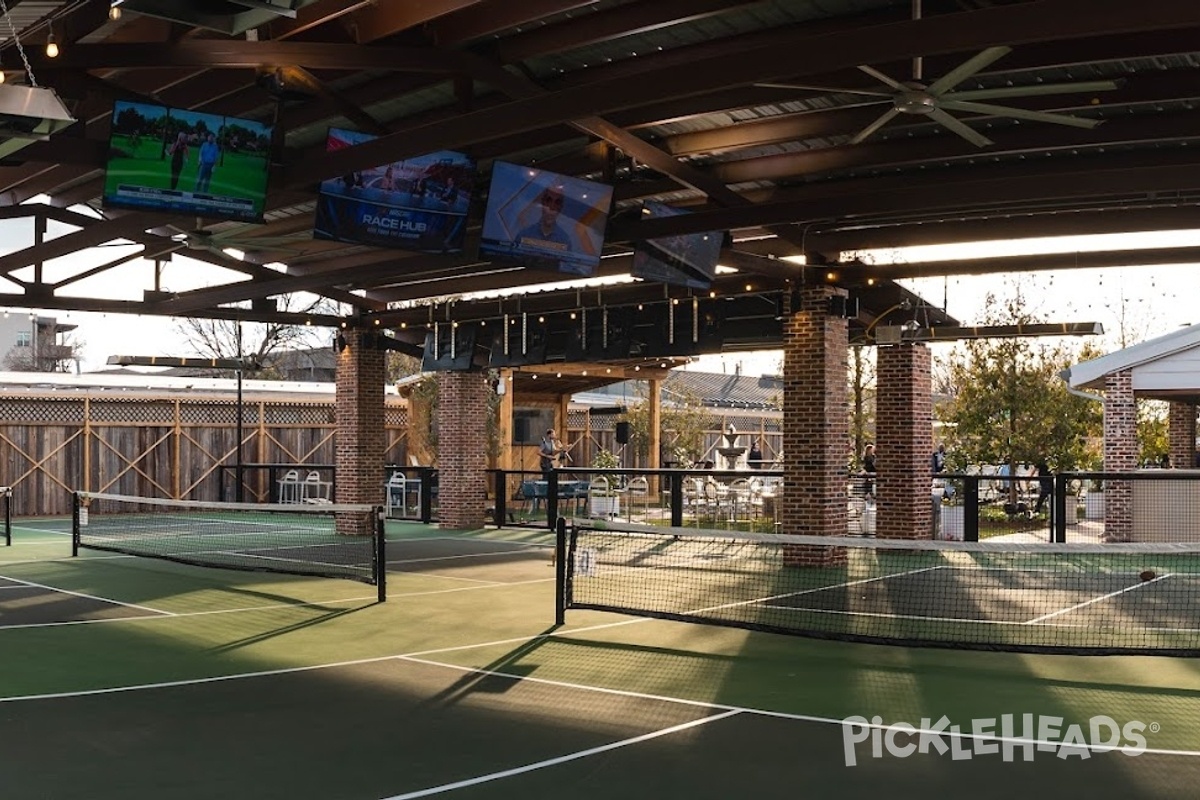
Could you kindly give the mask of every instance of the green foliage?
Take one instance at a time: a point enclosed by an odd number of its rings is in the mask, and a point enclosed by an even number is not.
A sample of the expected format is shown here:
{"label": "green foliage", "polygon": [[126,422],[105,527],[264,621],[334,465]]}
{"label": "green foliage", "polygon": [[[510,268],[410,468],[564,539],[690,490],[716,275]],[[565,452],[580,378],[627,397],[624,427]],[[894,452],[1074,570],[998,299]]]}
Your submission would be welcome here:
{"label": "green foliage", "polygon": [[613,453],[606,449],[599,449],[596,453],[592,461],[592,467],[598,469],[614,469],[620,466],[619,458]]}
{"label": "green foliage", "polygon": [[[689,392],[669,393],[664,390],[660,412],[660,432],[663,454],[669,454],[670,459],[689,466],[700,458],[704,450],[705,434],[711,421],[699,398]],[[636,402],[627,409],[622,419],[630,423],[630,444],[638,455],[646,459],[649,455],[650,403],[643,388]]]}
{"label": "green foliage", "polygon": [[[1168,405],[1164,401],[1145,400],[1137,402],[1137,437],[1139,448],[1139,463],[1157,465],[1161,456],[1170,452],[1168,433],[1169,428]],[[1191,466],[1186,464],[1177,466]]]}
{"label": "green foliage", "polygon": [[[954,395],[942,411],[952,433],[945,437],[952,456],[950,468],[960,468],[965,464],[1007,464],[1035,463],[1045,457],[1052,469],[1062,470],[1092,467],[1095,460],[1095,443],[1102,435],[1102,404],[1070,393],[1058,373],[1072,363],[1098,354],[1092,345],[1077,349],[1058,344],[1045,344],[1022,338],[1003,339],[971,340],[955,350],[948,379]],[[987,300],[992,311],[988,324],[1027,324],[1040,321],[1028,311],[1019,289],[1002,308],[991,295]]]}
{"label": "green foliage", "polygon": [[850,353],[850,426],[854,464],[850,465],[856,470],[861,467],[860,461],[865,445],[874,438],[875,415],[875,400],[876,396],[874,350],[866,353],[867,347],[853,347]]}

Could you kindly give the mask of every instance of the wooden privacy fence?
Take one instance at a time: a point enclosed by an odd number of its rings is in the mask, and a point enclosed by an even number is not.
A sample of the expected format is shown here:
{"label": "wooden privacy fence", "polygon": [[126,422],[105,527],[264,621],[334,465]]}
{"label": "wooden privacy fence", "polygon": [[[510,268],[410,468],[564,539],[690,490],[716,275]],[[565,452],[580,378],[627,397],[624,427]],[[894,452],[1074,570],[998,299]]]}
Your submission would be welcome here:
{"label": "wooden privacy fence", "polygon": [[[24,516],[70,514],[72,492],[78,490],[192,500],[216,500],[220,497],[221,466],[233,466],[237,460],[238,405],[234,400],[199,395],[162,397],[39,396],[23,394],[19,397],[0,396],[0,484],[13,486],[13,514]],[[333,400],[248,397],[242,403],[242,463],[329,464],[335,461],[336,426]],[[385,458],[388,463],[407,463],[407,407],[402,399],[388,397],[385,412]],[[248,471],[245,480],[244,498],[249,502],[266,501],[272,488],[264,472]]]}

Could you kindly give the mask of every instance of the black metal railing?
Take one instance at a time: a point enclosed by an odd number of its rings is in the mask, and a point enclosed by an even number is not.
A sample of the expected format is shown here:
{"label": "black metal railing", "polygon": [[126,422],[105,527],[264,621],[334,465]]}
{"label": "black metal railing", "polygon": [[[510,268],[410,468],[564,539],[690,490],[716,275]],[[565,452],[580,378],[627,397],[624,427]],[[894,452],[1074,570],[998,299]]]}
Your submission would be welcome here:
{"label": "black metal railing", "polygon": [[426,466],[387,465],[385,469],[384,488],[385,513],[388,518],[418,521],[428,524],[435,521],[437,515],[439,474],[437,468]]}
{"label": "black metal railing", "polygon": [[335,467],[331,464],[300,464],[283,462],[279,463],[247,463],[239,465],[219,465],[218,502],[231,501],[239,497],[238,482],[240,476],[243,499],[250,502],[279,503],[332,502],[336,499]]}
{"label": "black metal railing", "polygon": [[497,525],[551,527],[559,516],[583,516],[627,522],[773,532],[778,526],[779,499],[782,489],[782,471],[772,470],[632,469],[572,468],[548,472],[492,470],[492,493],[495,499],[493,518]]}

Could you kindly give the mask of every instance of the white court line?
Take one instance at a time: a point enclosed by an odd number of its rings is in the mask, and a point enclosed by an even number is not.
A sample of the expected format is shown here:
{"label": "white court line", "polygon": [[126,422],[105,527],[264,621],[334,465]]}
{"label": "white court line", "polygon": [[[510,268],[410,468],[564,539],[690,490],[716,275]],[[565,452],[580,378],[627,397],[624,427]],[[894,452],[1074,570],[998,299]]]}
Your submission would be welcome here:
{"label": "white court line", "polygon": [[1157,582],[1171,576],[1167,574],[1158,576],[1148,581],[1144,581],[1094,598],[1051,613],[1046,614],[1023,623],[1027,625],[1037,624],[1043,621],[1087,606]]}
{"label": "white court line", "polygon": [[[493,551],[480,553],[462,554],[405,559],[388,559],[388,563],[414,563],[431,562],[461,559],[475,559],[492,557],[498,555],[531,554],[531,548],[515,550]],[[539,558],[545,558],[544,554],[538,553],[532,553]]]}
{"label": "white court line", "polygon": [[770,601],[827,591],[835,589],[841,589],[883,580],[911,575],[942,568],[940,565],[894,573],[808,589],[756,598],[750,600],[738,601],[697,609],[690,610],[683,613],[692,614],[698,614],[750,605],[769,603]]}
{"label": "white court line", "polygon": [[537,762],[456,782],[391,796],[385,800],[411,800],[477,785],[555,766],[686,730],[733,716],[742,712],[734,710],[706,717],[615,742]]}
{"label": "white court line", "polygon": [[435,573],[419,571],[420,570],[407,570],[396,568],[392,568],[392,564],[405,563],[388,561],[388,571],[395,574],[419,576],[450,581],[456,581],[493,586],[498,585],[504,585],[503,582],[471,578],[460,576],[442,575]]}
{"label": "white court line", "polygon": [[165,613],[155,616],[60,621],[54,622],[11,625],[0,625],[0,632],[18,629],[63,627],[67,626],[140,622],[168,619],[174,620],[186,618],[257,611],[312,607],[377,600],[375,595],[333,600],[259,606],[191,612]]}
{"label": "white court line", "polygon": [[93,600],[119,606],[128,607],[159,615],[173,616],[172,612],[164,611],[150,607],[132,603],[128,603],[85,593],[77,592],[50,586],[43,584],[5,576],[5,580],[11,580],[29,586],[82,598]]}
{"label": "white court line", "polygon": [[[8,697],[0,697],[0,704],[42,700],[64,699],[189,686],[292,674],[382,663],[388,661],[408,661],[487,675],[489,671],[426,660],[419,656],[506,645],[527,644],[628,625],[646,623],[654,620],[638,618],[600,624],[551,634],[541,634],[392,655],[246,673],[108,688]],[[503,673],[492,673],[516,680],[527,681],[625,697],[651,699],[678,704],[738,712],[778,719],[844,726],[844,721],[839,719],[761,709],[599,687]],[[1022,745],[1028,743],[1060,746],[1062,742],[1055,742],[948,731],[915,729],[912,733],[923,733],[963,739],[1006,742]],[[1200,756],[1200,751],[1147,748],[1141,752],[1163,755]],[[1075,746],[1104,751],[1102,746],[1081,744]],[[867,725],[871,728],[887,729],[887,724]]]}
{"label": "white court line", "polygon": [[[554,577],[522,581],[499,583],[492,583],[480,586],[469,586],[446,589],[432,590],[414,592],[394,593],[389,589],[387,597],[415,597],[420,596],[483,590],[484,589],[535,584],[555,581]],[[405,572],[401,574],[425,575],[429,573],[409,573]],[[433,577],[447,577],[445,576],[429,576]]]}

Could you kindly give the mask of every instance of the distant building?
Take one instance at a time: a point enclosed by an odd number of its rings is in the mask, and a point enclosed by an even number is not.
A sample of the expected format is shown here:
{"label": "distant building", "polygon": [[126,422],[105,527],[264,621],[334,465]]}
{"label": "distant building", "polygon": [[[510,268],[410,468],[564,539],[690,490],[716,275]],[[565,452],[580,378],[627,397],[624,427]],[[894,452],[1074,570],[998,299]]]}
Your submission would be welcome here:
{"label": "distant building", "polygon": [[57,318],[17,313],[6,313],[0,319],[0,369],[19,372],[54,372],[65,373],[77,371],[77,358],[76,347],[64,340],[63,335],[76,329],[77,325],[59,323]]}

